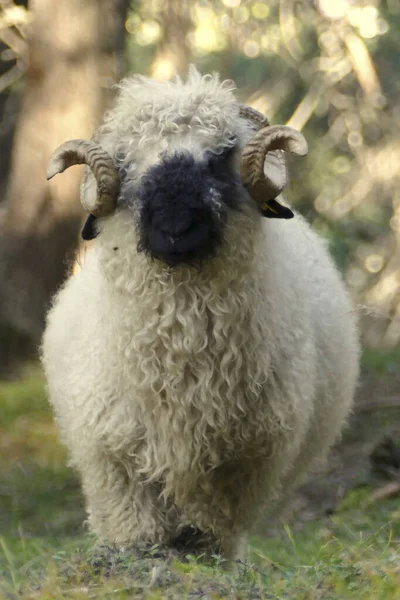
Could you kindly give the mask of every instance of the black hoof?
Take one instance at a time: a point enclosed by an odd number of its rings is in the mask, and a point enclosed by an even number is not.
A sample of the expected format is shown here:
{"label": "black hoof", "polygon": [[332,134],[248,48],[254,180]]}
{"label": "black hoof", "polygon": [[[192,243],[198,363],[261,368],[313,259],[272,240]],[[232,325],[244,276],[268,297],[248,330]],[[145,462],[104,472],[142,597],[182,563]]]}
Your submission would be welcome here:
{"label": "black hoof", "polygon": [[206,551],[209,554],[219,554],[219,547],[215,537],[192,526],[185,526],[173,542],[173,547],[180,552],[198,554]]}

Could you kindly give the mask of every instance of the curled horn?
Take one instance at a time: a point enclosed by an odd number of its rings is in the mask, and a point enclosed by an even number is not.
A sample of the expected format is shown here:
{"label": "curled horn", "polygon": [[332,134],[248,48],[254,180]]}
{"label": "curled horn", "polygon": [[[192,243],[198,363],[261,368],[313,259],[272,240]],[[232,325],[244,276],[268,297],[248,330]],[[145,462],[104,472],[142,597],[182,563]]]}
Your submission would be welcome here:
{"label": "curled horn", "polygon": [[256,127],[256,129],[261,129],[259,128],[265,127],[269,125],[269,120],[261,113],[255,109],[246,105],[242,104],[239,107],[239,114],[241,118],[247,119],[251,121]]}
{"label": "curled horn", "polygon": [[250,119],[254,123],[259,123],[258,130],[243,149],[241,156],[240,172],[242,180],[251,195],[260,205],[276,197],[283,190],[287,183],[287,172],[285,160],[280,151],[286,151],[301,156],[306,156],[308,149],[307,142],[302,134],[291,127],[279,125],[275,126],[270,126],[267,119],[257,111],[248,107],[240,108],[240,116]]}
{"label": "curled horn", "polygon": [[97,196],[94,202],[90,204],[87,198],[81,197],[82,206],[93,215],[97,217],[101,217],[111,213],[115,209],[120,187],[120,181],[119,174],[109,154],[98,144],[92,141],[80,140],[70,140],[61,145],[52,155],[49,161],[46,174],[48,180],[57,174],[61,173],[71,166],[78,164],[84,164],[88,165],[94,175],[97,182]]}

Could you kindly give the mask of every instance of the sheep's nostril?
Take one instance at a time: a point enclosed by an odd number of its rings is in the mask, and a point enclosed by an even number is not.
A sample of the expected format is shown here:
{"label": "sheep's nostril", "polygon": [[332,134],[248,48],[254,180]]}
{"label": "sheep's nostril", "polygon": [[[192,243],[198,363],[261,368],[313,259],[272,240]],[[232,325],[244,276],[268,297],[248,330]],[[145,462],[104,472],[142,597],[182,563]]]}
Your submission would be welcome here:
{"label": "sheep's nostril", "polygon": [[160,231],[170,239],[174,239],[175,240],[189,232],[196,224],[192,221],[190,222],[186,222],[181,224],[167,225],[164,223],[160,224],[159,227]]}
{"label": "sheep's nostril", "polygon": [[193,233],[196,228],[196,224],[192,223],[187,227],[179,229],[179,233],[171,233],[170,231],[166,231],[161,226],[160,231],[171,244],[175,245],[189,237]]}

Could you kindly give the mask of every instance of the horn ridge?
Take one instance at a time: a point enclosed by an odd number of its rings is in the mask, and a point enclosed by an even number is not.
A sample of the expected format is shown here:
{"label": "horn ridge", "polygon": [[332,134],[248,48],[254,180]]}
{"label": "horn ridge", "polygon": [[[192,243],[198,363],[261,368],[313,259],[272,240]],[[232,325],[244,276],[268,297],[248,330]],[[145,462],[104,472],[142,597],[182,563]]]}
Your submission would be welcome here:
{"label": "horn ridge", "polygon": [[260,112],[253,108],[249,106],[244,104],[239,104],[239,117],[249,120],[259,129],[265,127],[269,125],[269,121],[267,117],[266,117]]}
{"label": "horn ridge", "polygon": [[240,167],[240,171],[243,182],[251,186],[256,184],[256,182],[262,175],[265,156],[264,148],[260,148],[260,141],[255,135],[247,144],[242,151]]}

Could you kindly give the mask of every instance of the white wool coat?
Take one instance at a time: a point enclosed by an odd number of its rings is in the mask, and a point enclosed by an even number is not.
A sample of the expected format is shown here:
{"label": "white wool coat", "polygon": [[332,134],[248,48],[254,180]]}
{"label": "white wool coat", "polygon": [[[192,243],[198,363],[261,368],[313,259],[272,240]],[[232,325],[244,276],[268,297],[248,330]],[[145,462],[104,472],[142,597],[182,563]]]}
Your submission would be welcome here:
{"label": "white wool coat", "polygon": [[[55,299],[48,316],[42,352],[51,403],[72,464],[81,475],[91,528],[99,537],[120,543],[135,542],[170,543],[189,525],[210,534],[227,557],[235,556],[244,538],[260,516],[268,517],[314,464],[325,455],[340,432],[351,407],[358,374],[358,346],[355,315],[350,298],[322,240],[298,214],[291,220],[263,219],[249,198],[239,211],[229,212],[223,244],[215,257],[205,261],[200,269],[183,265],[172,268],[137,251],[136,211],[121,205],[113,215],[100,220],[100,234],[80,271],[71,275]],[[116,109],[108,115],[103,130],[103,144],[115,160],[127,146],[133,154],[141,136],[144,153],[135,154],[135,178],[155,159],[146,154],[152,131],[161,126],[160,140],[166,140],[160,122],[169,123],[175,107],[160,94],[145,94],[143,81],[124,85]],[[199,152],[214,143],[225,144],[234,126],[241,145],[249,138],[249,125],[238,122],[236,102],[230,87],[194,74],[188,84],[178,83],[182,116],[187,102],[192,121],[190,132],[179,130],[183,146]],[[197,130],[192,100],[201,97]],[[140,125],[140,115],[147,111],[152,125]],[[128,114],[128,96],[141,105]],[[134,85],[147,100],[136,100]],[[124,153],[128,171],[133,157]],[[171,147],[179,146],[177,137],[171,136]],[[125,143],[114,141],[119,135],[124,136]]]}

